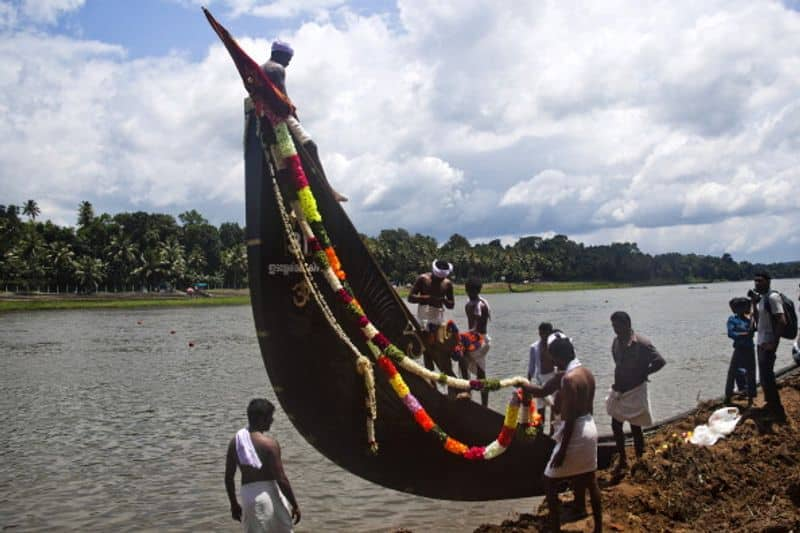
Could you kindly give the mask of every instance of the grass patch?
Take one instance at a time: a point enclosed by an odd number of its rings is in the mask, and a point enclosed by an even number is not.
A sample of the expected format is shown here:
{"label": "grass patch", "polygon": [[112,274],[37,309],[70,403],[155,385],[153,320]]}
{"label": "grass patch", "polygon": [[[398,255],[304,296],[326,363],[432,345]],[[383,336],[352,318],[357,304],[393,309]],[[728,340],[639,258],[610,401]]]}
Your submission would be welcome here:
{"label": "grass patch", "polygon": [[205,298],[148,298],[144,297],[116,298],[111,297],[101,298],[36,299],[0,299],[0,312],[9,311],[67,310],[72,309],[116,309],[178,307],[234,305],[250,305],[250,296],[242,295]]}
{"label": "grass patch", "polygon": [[[208,297],[198,297],[147,295],[129,293],[125,295],[116,295],[112,293],[103,293],[99,295],[87,296],[64,295],[58,296],[47,295],[21,296],[7,294],[0,296],[0,312],[21,311],[87,309],[120,309],[207,306],[234,305],[250,305],[250,298],[248,290],[230,290]],[[606,282],[540,282],[528,284],[511,284],[512,291],[507,283],[495,282],[484,284],[482,294],[564,291],[576,291],[630,287],[634,285]],[[406,298],[410,288],[401,287],[396,289],[401,298]],[[465,295],[463,285],[455,284],[455,295]]]}

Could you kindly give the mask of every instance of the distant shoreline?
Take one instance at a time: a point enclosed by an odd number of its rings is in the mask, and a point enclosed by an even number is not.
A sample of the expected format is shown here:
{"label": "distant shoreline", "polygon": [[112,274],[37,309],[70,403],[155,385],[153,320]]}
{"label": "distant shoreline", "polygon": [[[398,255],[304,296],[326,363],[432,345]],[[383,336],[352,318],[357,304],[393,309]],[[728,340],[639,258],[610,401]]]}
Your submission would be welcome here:
{"label": "distant shoreline", "polygon": [[[591,281],[579,282],[538,282],[523,284],[518,283],[494,282],[484,283],[481,292],[483,294],[519,293],[536,292],[573,291],[606,289],[617,288],[628,288],[636,285],[628,283],[602,282]],[[407,297],[411,287],[396,287],[396,292],[403,298]],[[462,284],[456,283],[454,289],[455,295],[465,295],[466,293]]]}
{"label": "distant shoreline", "polygon": [[66,310],[77,309],[118,309],[139,308],[209,306],[250,305],[249,289],[225,289],[221,290],[208,291],[209,296],[189,296],[181,292],[167,293],[141,293],[137,292],[115,293],[102,292],[89,295],[42,293],[21,294],[5,292],[0,292],[0,312],[7,311]]}
{"label": "distant shoreline", "polygon": [[[181,292],[167,293],[141,293],[137,292],[115,293],[101,292],[89,295],[42,293],[24,293],[0,292],[0,312],[9,311],[63,310],[82,309],[116,309],[209,306],[250,305],[249,289],[222,289],[208,291],[209,297],[197,296],[189,296]],[[484,283],[482,293],[487,294],[591,290],[632,287],[634,285],[608,282],[541,282],[525,284],[511,284],[500,282]],[[396,290],[401,298],[407,298],[410,287],[397,287]],[[465,295],[463,285],[457,284],[455,288],[455,295]]]}

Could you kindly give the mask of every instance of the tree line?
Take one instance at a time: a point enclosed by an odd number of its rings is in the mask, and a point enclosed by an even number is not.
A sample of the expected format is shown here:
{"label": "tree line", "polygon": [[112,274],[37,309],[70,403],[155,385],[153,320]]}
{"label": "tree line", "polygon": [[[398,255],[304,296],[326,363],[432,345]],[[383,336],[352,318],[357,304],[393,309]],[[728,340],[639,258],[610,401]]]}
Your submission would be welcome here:
{"label": "tree line", "polygon": [[[244,229],[233,221],[214,226],[194,209],[177,216],[139,212],[95,215],[91,202],[83,201],[77,208],[76,227],[62,227],[49,222],[36,221],[41,212],[36,201],[29,200],[22,205],[0,205],[0,287],[6,290],[63,292],[126,291],[154,290],[205,283],[211,288],[238,288],[247,286],[247,265]],[[412,283],[419,273],[429,271],[434,257],[446,260],[454,265],[453,278],[460,282],[474,276],[485,282],[596,281],[640,284],[687,283],[750,279],[756,270],[766,268],[775,278],[800,277],[800,261],[765,265],[735,261],[727,252],[720,257],[705,255],[672,253],[652,255],[641,252],[635,242],[590,246],[570,240],[565,234],[551,237],[527,236],[508,246],[497,240],[473,245],[462,235],[454,234],[441,246],[435,238],[398,228],[383,230],[375,237],[360,235],[389,279],[396,284]]]}
{"label": "tree line", "polygon": [[499,239],[486,243],[472,245],[463,235],[453,234],[441,247],[433,237],[419,234],[412,235],[404,229],[382,230],[376,238],[362,236],[384,272],[396,284],[412,283],[420,272],[430,271],[433,258],[439,258],[452,263],[454,279],[463,281],[472,276],[484,281],[518,283],[541,281],[596,281],[641,284],[689,283],[751,279],[755,271],[767,268],[775,278],[800,277],[800,261],[768,264],[754,264],[746,261],[736,262],[728,252],[719,257],[707,255],[670,253],[654,255],[643,253],[635,243],[624,242],[605,245],[587,246],[569,239],[566,235],[558,235],[548,238],[533,236],[522,237],[512,245],[503,245]]}
{"label": "tree line", "polygon": [[36,221],[41,212],[36,201],[29,200],[22,206],[0,204],[0,284],[5,290],[63,292],[134,291],[184,288],[197,283],[207,283],[210,288],[246,286],[247,266],[244,231],[237,223],[226,222],[217,227],[211,224],[195,210],[180,213],[177,221],[173,215],[140,212],[96,215],[90,202],[82,201],[77,210],[77,226],[61,227],[49,221]]}

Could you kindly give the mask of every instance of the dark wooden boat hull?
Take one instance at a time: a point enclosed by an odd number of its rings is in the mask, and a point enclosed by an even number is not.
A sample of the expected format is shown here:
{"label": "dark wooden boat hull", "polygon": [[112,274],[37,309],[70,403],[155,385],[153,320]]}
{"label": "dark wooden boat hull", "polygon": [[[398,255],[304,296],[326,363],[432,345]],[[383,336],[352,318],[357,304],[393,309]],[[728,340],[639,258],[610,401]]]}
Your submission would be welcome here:
{"label": "dark wooden boat hull", "polygon": [[[246,113],[245,128],[246,233],[252,307],[261,353],[268,376],[284,411],[304,438],[325,456],[347,470],[381,486],[432,498],[472,501],[534,496],[543,494],[542,475],[555,443],[548,437],[527,438],[517,435],[506,453],[491,461],[470,461],[447,452],[432,435],[424,432],[399,400],[382,374],[375,372],[378,415],[375,432],[381,449],[377,455],[368,451],[364,384],[356,371],[354,355],[337,334],[309,294],[287,246],[286,231],[273,188],[275,177],[263,150],[253,112]],[[343,264],[353,291],[372,322],[393,342],[410,353],[420,352],[419,326],[386,279],[339,204],[333,198],[325,183],[323,172],[301,146],[297,148],[330,237]],[[412,373],[400,370],[409,388],[443,430],[468,445],[485,445],[495,439],[503,423],[502,415],[473,402],[452,400]],[[249,90],[267,91],[269,83],[253,83],[256,65],[241,51],[226,31],[205,11],[207,16],[234,59]],[[316,281],[338,322],[363,354],[368,353],[360,332],[339,305],[320,274],[315,274]],[[612,437],[601,437],[598,452],[598,468],[607,468],[614,452]]]}
{"label": "dark wooden boat hull", "polygon": [[[525,438],[518,435],[506,453],[491,461],[468,461],[445,451],[433,436],[423,431],[394,393],[385,377],[376,371],[378,414],[376,433],[380,448],[378,455],[368,453],[365,425],[366,415],[364,385],[355,368],[353,356],[326,321],[315,303],[302,294],[302,276],[294,272],[273,190],[273,176],[256,131],[256,120],[251,116],[246,121],[245,146],[247,234],[250,284],[254,318],[265,367],[279,400],[295,427],[318,451],[348,471],[386,487],[427,497],[456,500],[484,500],[523,497],[542,494],[541,475],[555,443],[548,437]],[[345,214],[326,188],[322,186],[314,162],[300,149],[306,171],[328,231],[357,297],[370,318],[396,345],[418,351],[417,323],[389,284]],[[400,370],[413,393],[445,431],[468,445],[485,445],[495,439],[503,423],[503,415],[472,402],[449,399],[418,377]],[[319,273],[316,280],[340,323],[364,354],[368,353],[357,327],[349,322]],[[607,466],[611,455],[602,451],[600,465]],[[511,395],[510,390],[493,393]]]}

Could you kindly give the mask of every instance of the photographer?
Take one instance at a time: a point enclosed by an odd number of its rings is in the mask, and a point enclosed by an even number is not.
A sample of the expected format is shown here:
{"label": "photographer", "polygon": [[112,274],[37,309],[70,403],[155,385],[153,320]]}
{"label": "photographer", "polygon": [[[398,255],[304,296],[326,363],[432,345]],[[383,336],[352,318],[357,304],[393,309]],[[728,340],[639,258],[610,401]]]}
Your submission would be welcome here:
{"label": "photographer", "polygon": [[754,274],[754,281],[755,291],[748,291],[748,295],[753,303],[757,325],[757,356],[759,373],[764,396],[766,403],[765,408],[776,421],[781,423],[786,421],[786,415],[781,402],[774,372],[774,367],[776,359],[776,352],[783,329],[787,324],[780,295],[775,291],[770,291],[771,278],[767,272],[761,271]]}

